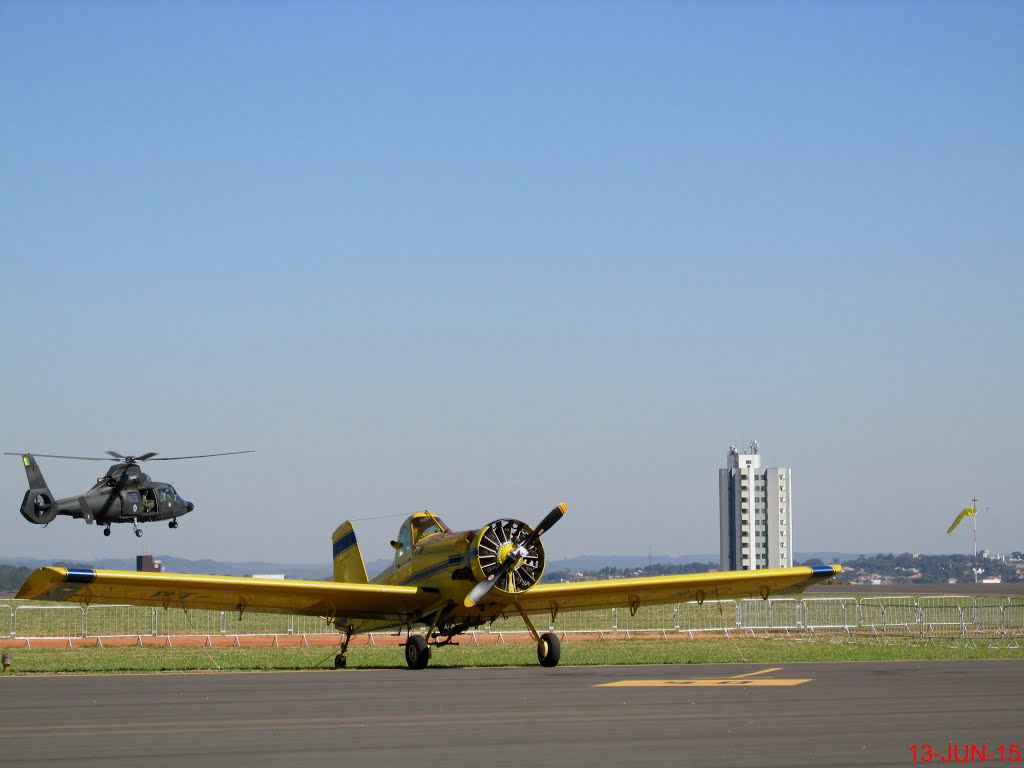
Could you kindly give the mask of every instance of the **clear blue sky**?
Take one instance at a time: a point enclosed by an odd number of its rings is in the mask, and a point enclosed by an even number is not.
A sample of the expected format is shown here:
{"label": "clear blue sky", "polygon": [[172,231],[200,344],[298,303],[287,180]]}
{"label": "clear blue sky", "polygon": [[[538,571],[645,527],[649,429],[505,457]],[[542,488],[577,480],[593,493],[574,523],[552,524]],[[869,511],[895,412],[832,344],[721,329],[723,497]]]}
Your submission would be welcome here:
{"label": "clear blue sky", "polygon": [[[980,499],[979,542],[997,552],[1024,548],[1019,471],[1024,417],[1024,10],[1020,3],[159,3],[68,3],[0,2],[0,450],[80,454],[257,450],[250,456],[148,465],[198,505],[177,532],[154,524],[138,542],[124,526],[112,537],[65,518],[42,530],[17,514],[26,481],[17,457],[0,461],[0,497],[6,510],[0,556],[99,558],[148,551],[197,558],[327,561],[332,530],[341,520],[434,510],[457,528],[511,515],[535,522],[558,501],[569,502],[569,515],[546,539],[549,555],[718,553],[717,474],[730,444],[759,439],[767,463],[793,467],[796,550],[961,552],[971,550],[969,526],[948,537],[945,528],[974,495]],[[84,490],[105,465],[43,461],[52,490],[66,496]],[[398,517],[357,524],[368,559],[387,555]]]}

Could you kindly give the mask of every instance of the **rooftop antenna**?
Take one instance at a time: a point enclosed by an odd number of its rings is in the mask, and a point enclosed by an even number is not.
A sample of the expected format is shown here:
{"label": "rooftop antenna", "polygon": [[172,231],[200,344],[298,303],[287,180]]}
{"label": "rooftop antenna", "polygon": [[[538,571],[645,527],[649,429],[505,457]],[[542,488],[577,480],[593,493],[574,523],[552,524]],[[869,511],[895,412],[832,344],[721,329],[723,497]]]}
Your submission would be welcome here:
{"label": "rooftop antenna", "polygon": [[751,454],[757,455],[759,450],[758,444],[756,440],[752,440],[750,444],[750,450]]}

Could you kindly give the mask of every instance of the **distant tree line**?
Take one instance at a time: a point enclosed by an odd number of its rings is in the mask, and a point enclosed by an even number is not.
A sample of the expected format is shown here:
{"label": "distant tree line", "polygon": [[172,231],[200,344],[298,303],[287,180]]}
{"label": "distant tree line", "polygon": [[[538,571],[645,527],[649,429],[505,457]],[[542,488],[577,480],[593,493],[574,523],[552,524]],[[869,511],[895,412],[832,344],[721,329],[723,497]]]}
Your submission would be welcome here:
{"label": "distant tree line", "polygon": [[608,567],[598,570],[585,570],[581,571],[565,570],[550,572],[545,572],[542,581],[547,583],[568,582],[584,580],[627,578],[702,573],[718,569],[718,562],[704,562],[706,563],[666,564],[657,563],[637,568],[620,568]]}
{"label": "distant tree line", "polygon": [[30,568],[14,565],[0,564],[0,595],[4,595],[13,596],[18,590],[31,572]]}
{"label": "distant tree line", "polygon": [[[944,555],[916,555],[904,553],[898,555],[892,554],[866,555],[842,563],[844,570],[838,580],[846,580],[874,575],[896,583],[946,583],[952,578],[960,582],[973,581],[973,556],[960,554]],[[717,561],[679,565],[658,563],[636,568],[618,568],[608,567],[598,570],[564,570],[545,572],[542,581],[549,583],[701,573],[720,570]],[[1014,551],[1009,557],[1018,564],[989,559],[979,559],[979,567],[984,569],[983,577],[1000,577],[1003,582],[1020,582],[1016,567],[1024,557],[1024,553]],[[825,565],[822,560],[814,558],[796,565]]]}
{"label": "distant tree line", "polygon": [[[898,555],[892,554],[865,555],[842,563],[844,570],[838,579],[847,580],[860,576],[875,575],[896,583],[948,583],[952,578],[959,582],[974,581],[974,559],[972,555],[959,554],[943,555],[931,555],[903,553]],[[999,577],[1004,582],[1021,582],[1016,571],[1022,557],[1022,552],[1014,552],[1009,556],[1015,563],[979,557],[978,567],[984,570],[982,578]],[[825,564],[819,559],[812,559],[800,564],[805,565],[818,565]]]}

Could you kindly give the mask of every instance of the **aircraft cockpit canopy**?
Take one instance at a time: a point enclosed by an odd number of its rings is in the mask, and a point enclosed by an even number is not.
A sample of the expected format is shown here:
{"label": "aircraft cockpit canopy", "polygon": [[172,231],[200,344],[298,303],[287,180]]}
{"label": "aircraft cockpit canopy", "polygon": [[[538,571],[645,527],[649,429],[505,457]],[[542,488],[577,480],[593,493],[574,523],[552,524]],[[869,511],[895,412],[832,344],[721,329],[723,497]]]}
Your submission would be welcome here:
{"label": "aircraft cockpit canopy", "polygon": [[403,523],[400,529],[395,548],[399,556],[405,554],[414,546],[431,535],[450,532],[451,530],[440,518],[428,511],[422,511],[414,514]]}

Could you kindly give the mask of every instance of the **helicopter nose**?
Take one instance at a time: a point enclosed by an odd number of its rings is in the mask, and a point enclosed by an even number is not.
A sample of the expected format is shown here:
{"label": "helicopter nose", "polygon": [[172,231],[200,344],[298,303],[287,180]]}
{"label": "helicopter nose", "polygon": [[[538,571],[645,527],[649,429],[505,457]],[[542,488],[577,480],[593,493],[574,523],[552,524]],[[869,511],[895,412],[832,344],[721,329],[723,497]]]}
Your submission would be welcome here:
{"label": "helicopter nose", "polygon": [[190,512],[194,510],[194,505],[191,501],[187,503],[187,511]]}

